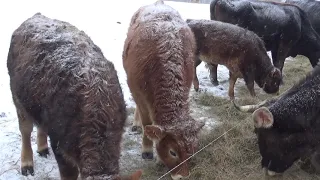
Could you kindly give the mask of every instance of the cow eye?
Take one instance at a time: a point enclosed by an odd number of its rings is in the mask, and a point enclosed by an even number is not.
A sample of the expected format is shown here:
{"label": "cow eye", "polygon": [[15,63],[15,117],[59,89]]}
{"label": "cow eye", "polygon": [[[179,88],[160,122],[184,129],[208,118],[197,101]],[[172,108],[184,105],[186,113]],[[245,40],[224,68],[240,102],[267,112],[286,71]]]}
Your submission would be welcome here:
{"label": "cow eye", "polygon": [[174,151],[170,150],[169,149],[169,153],[174,157],[178,156],[177,155]]}

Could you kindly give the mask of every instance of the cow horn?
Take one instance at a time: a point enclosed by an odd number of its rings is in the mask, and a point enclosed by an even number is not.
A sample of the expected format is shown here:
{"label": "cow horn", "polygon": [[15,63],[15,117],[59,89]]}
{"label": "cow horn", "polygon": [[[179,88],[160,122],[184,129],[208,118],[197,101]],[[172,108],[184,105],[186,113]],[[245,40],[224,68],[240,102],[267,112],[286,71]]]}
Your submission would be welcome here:
{"label": "cow horn", "polygon": [[257,109],[268,103],[268,100],[262,101],[262,102],[255,105],[248,105],[240,106],[236,104],[234,100],[232,100],[233,103],[236,109],[242,112],[248,112],[252,113],[253,112]]}

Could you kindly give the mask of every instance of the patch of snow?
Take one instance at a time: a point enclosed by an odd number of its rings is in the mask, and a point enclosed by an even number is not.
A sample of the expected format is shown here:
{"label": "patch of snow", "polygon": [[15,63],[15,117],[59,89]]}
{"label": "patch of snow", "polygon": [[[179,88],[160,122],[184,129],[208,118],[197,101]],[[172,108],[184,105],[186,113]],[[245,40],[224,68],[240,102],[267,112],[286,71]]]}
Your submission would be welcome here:
{"label": "patch of snow", "polygon": [[[20,172],[20,159],[21,139],[16,112],[12,100],[9,83],[9,78],[7,72],[6,60],[12,33],[23,21],[39,12],[48,17],[66,21],[74,25],[81,30],[85,31],[101,49],[107,59],[113,62],[118,73],[118,75],[128,107],[135,107],[126,80],[126,76],[122,64],[122,54],[123,46],[129,23],[133,14],[139,7],[155,2],[154,0],[146,0],[102,1],[96,1],[92,2],[81,0],[71,0],[65,1],[60,0],[52,1],[30,0],[26,1],[22,0],[0,1],[1,10],[0,15],[1,21],[4,26],[1,27],[0,40],[0,97],[1,101],[0,106],[0,125],[1,129],[0,134],[0,161],[2,165],[0,168],[0,179],[12,180],[15,179],[44,179],[49,176],[52,179],[59,179],[59,174],[57,165],[54,157],[52,151],[48,158],[41,158],[36,152],[36,132],[32,131],[32,144],[34,157],[35,171],[35,176],[23,177]],[[132,134],[130,127],[131,121],[127,126],[124,135],[124,150],[122,151],[121,166],[122,169],[129,169],[147,164],[149,162],[144,162],[140,156],[141,134]],[[228,79],[229,77],[227,68],[223,66],[218,66],[218,78],[220,85],[215,87],[210,82],[208,70],[202,62],[197,69],[197,73],[199,80],[201,89],[217,96],[227,97]],[[210,19],[209,4],[199,4],[176,2],[168,2],[164,2],[177,10],[185,21],[187,18],[200,19]],[[208,129],[215,125],[214,117],[199,116],[198,119],[206,121],[206,126]],[[203,107],[194,109],[195,113],[199,113]],[[192,88],[191,95],[197,93]],[[125,157],[131,157],[129,162]],[[132,141],[131,146],[128,140]]]}

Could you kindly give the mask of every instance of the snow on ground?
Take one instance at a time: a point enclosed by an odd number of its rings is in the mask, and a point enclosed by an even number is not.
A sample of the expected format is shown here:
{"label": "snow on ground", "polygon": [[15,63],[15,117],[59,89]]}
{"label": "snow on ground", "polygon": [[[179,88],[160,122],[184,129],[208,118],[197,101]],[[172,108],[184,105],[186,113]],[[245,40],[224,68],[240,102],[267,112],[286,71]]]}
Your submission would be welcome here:
{"label": "snow on ground", "polygon": [[[85,31],[102,50],[107,59],[113,62],[118,72],[118,76],[123,89],[126,101],[129,107],[135,106],[126,83],[126,76],[122,64],[122,50],[128,26],[132,15],[140,6],[153,3],[153,0],[146,0],[98,1],[71,0],[66,1],[58,0],[52,1],[30,0],[26,1],[20,0],[0,1],[0,15],[2,24],[0,36],[0,60],[0,124],[0,162],[2,166],[0,168],[0,179],[12,180],[17,179],[59,179],[59,172],[52,152],[48,159],[40,158],[36,152],[35,130],[32,135],[32,145],[34,152],[35,176],[24,177],[20,175],[20,152],[21,140],[15,108],[12,102],[6,63],[7,55],[12,32],[25,20],[38,12],[48,17],[62,20],[70,23]],[[128,121],[124,136],[124,149],[122,153],[121,165],[121,169],[131,170],[137,167],[141,167],[149,163],[141,160],[140,153],[140,149],[141,135],[135,135],[130,132],[131,121]],[[217,96],[226,96],[228,87],[228,70],[223,66],[218,66],[218,78],[220,85],[215,87],[211,84],[208,76],[208,72],[203,63],[197,68],[197,72],[201,89]],[[176,2],[165,2],[179,11],[184,19],[188,18],[201,19],[209,19],[209,4],[196,4]],[[209,128],[215,124],[212,117],[204,116],[200,112],[206,109],[202,107],[194,107],[193,114],[200,119],[211,120],[206,123]],[[192,87],[191,95],[195,93]],[[136,155],[138,158],[131,158]]]}

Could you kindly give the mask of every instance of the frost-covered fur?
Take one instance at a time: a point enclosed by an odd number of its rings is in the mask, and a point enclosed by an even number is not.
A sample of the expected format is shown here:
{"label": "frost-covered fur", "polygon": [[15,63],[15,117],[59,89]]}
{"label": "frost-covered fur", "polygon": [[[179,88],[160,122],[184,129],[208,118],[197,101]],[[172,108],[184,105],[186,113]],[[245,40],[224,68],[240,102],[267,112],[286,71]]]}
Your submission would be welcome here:
{"label": "frost-covered fur", "polygon": [[[204,124],[196,122],[189,114],[189,104],[188,99],[193,77],[193,73],[195,46],[195,42],[194,37],[188,25],[184,22],[179,13],[168,5],[164,5],[161,0],[156,3],[139,8],[133,15],[128,32],[124,47],[123,56],[123,65],[127,75],[127,82],[133,97],[137,105],[136,112],[140,114],[140,119],[135,118],[135,122],[141,120],[144,132],[143,138],[142,157],[145,159],[153,159],[152,144],[152,140],[156,143],[156,147],[159,158],[167,167],[171,169],[190,156],[197,148],[197,133]],[[186,176],[190,173],[186,162],[172,172],[173,178],[179,175]]]}
{"label": "frost-covered fur", "polygon": [[42,137],[42,142],[47,149],[46,134],[50,137],[52,148],[60,170],[61,179],[77,179],[79,171],[82,179],[120,179],[119,172],[120,145],[124,124],[127,116],[125,103],[115,68],[111,62],[106,59],[101,51],[84,32],[66,22],[50,19],[38,13],[24,22],[13,32],[7,63],[10,79],[12,95],[19,119],[20,130],[22,134],[22,148],[21,169],[23,175],[33,174],[33,168],[32,151],[30,143],[30,137],[33,123],[37,125]]}
{"label": "frost-covered fur", "polygon": [[[278,91],[282,76],[280,71],[278,68],[274,67],[268,55],[263,42],[254,32],[250,31],[232,24],[211,20],[204,20],[187,19],[186,21],[193,32],[197,43],[197,61],[202,60],[209,64],[217,65],[219,64],[224,65],[228,68],[230,76],[229,83],[229,97],[234,100],[234,86],[238,78],[243,78],[252,96],[255,96],[254,87],[254,82],[267,93],[272,94]],[[194,87],[197,91],[199,87],[198,79],[196,75],[196,71],[194,71]],[[195,69],[199,63],[196,62]]]}

